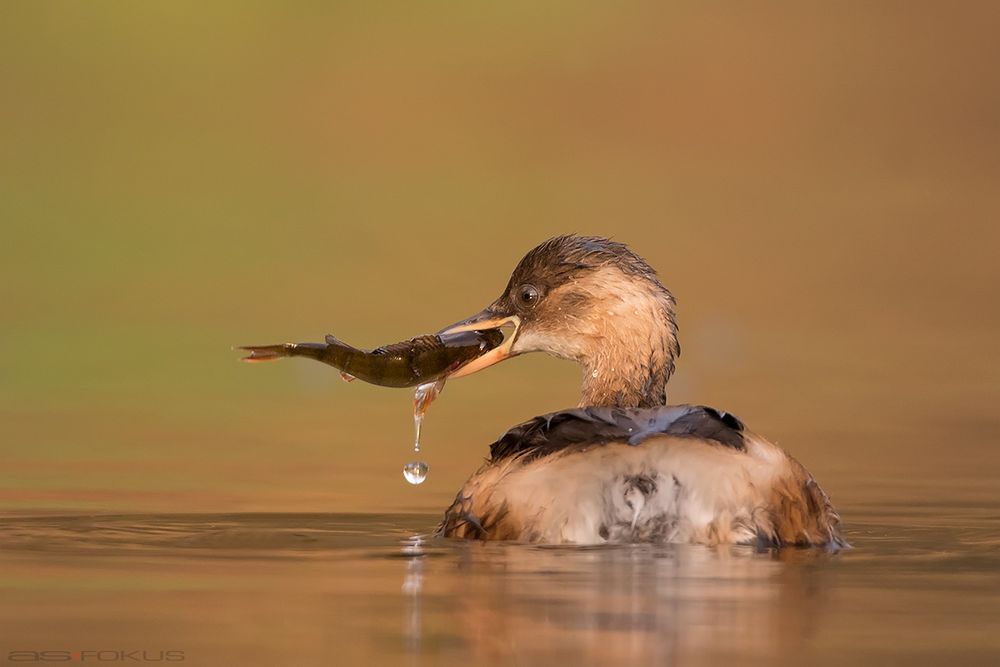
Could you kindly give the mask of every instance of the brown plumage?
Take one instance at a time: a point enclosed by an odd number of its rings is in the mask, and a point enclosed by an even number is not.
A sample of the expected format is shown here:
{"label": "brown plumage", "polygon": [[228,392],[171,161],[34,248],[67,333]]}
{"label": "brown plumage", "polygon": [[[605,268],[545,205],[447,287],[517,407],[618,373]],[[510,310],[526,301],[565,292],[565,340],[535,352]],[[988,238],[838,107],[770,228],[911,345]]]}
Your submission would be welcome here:
{"label": "brown plumage", "polygon": [[553,238],[530,251],[519,263],[502,295],[482,312],[445,330],[450,332],[512,325],[516,328],[503,344],[458,372],[458,376],[474,372],[509,357],[537,350],[579,363],[583,372],[580,407],[539,417],[511,429],[491,447],[491,459],[465,483],[438,529],[441,534],[452,537],[558,543],[645,541],[712,544],[735,543],[843,546],[838,515],[809,472],[781,449],[745,428],[733,415],[700,406],[666,406],[666,387],[679,353],[674,298],[647,263],[624,245],[602,238],[570,235]]}

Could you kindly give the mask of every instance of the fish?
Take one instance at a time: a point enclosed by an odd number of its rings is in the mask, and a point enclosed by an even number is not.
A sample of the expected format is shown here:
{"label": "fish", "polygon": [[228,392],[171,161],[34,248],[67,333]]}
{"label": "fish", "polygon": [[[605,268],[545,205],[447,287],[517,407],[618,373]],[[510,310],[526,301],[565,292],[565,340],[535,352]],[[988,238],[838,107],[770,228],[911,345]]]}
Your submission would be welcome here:
{"label": "fish", "polygon": [[374,385],[401,388],[433,383],[445,379],[467,363],[500,345],[504,339],[503,333],[496,329],[425,335],[367,351],[353,347],[331,335],[325,337],[325,343],[289,343],[270,345],[240,346],[242,350],[250,353],[241,360],[248,362],[271,361],[286,357],[305,357],[326,363],[340,370],[345,380],[351,381],[355,378]]}

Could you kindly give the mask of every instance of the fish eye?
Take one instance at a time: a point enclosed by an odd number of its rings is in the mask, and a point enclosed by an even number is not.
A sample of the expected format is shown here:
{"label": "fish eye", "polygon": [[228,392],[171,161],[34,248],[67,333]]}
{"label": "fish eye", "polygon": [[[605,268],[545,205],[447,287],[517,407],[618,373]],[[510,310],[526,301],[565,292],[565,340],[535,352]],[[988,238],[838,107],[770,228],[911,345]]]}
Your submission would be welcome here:
{"label": "fish eye", "polygon": [[517,297],[520,304],[526,306],[533,306],[539,301],[539,292],[533,285],[525,284],[518,288],[517,293]]}

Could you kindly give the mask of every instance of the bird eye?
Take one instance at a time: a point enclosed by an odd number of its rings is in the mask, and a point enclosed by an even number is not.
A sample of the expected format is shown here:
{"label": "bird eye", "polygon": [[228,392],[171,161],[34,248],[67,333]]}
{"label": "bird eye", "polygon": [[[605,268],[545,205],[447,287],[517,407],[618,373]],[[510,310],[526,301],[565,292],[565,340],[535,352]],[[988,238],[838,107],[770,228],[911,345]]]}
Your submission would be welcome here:
{"label": "bird eye", "polygon": [[523,285],[518,290],[518,299],[522,305],[531,306],[535,305],[539,298],[539,292],[533,285]]}

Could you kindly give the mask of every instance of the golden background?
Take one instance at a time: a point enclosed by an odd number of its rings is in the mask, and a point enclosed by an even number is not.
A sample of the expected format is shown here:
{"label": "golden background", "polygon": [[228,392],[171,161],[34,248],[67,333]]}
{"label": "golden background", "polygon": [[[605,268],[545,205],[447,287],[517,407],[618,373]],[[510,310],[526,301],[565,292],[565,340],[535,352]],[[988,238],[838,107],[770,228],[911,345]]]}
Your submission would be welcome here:
{"label": "golden background", "polygon": [[646,256],[678,298],[682,353],[670,400],[710,404],[733,412],[800,458],[838,502],[992,497],[997,491],[1000,310],[1000,87],[996,3],[757,3],[726,8],[698,3],[289,3],[8,3],[0,12],[0,433],[3,444],[0,511],[418,511],[442,509],[500,432],[524,418],[577,403],[578,370],[535,354],[450,384],[424,425],[429,481],[417,488],[403,483],[399,467],[412,456],[411,392],[343,383],[332,369],[299,359],[261,367],[239,364],[231,345],[321,339],[327,331],[358,345],[375,346],[437,329],[478,310],[498,294],[521,254],[550,235],[572,231],[614,236]]}

